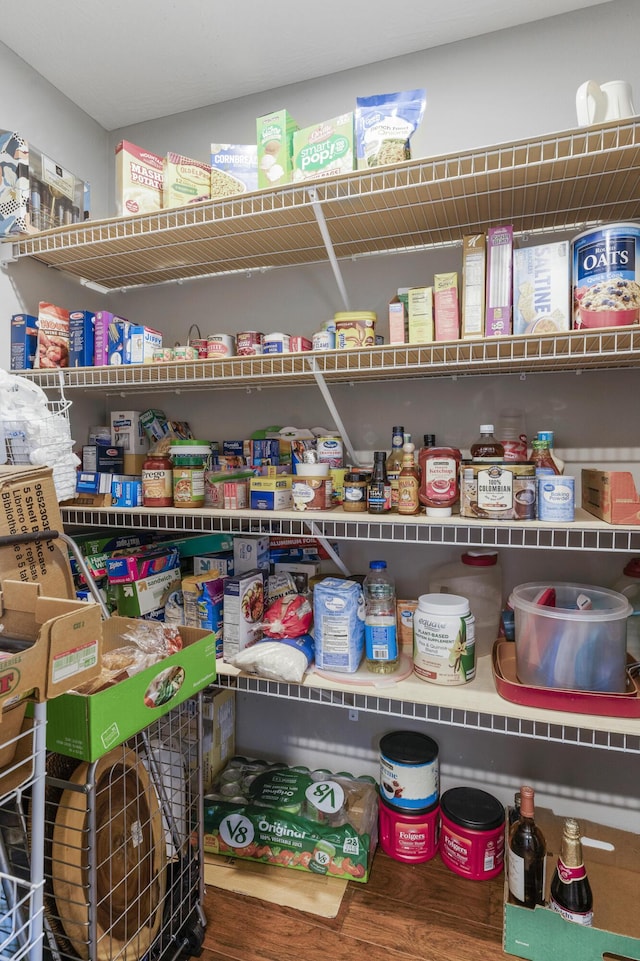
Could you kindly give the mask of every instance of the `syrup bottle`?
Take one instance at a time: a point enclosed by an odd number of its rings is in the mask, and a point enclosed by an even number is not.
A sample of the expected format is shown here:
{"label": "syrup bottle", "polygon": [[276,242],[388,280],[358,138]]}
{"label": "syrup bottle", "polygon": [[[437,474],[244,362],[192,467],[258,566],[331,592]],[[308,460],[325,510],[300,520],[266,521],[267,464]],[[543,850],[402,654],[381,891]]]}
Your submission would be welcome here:
{"label": "syrup bottle", "polygon": [[415,463],[414,456],[415,445],[409,441],[410,435],[405,434],[406,441],[403,446],[403,456],[402,467],[398,479],[398,514],[403,515],[414,515],[420,512],[419,490],[420,486],[420,471]]}

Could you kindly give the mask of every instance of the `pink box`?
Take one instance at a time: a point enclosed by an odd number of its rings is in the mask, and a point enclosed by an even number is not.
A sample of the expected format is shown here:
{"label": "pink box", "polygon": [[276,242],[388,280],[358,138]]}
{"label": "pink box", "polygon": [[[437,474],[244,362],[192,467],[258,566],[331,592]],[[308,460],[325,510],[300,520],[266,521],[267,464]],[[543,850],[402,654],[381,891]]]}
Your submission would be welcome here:
{"label": "pink box", "polygon": [[460,336],[460,320],[458,290],[458,277],[457,272],[434,274],[434,306],[435,340],[440,341],[458,340]]}
{"label": "pink box", "polygon": [[114,584],[129,583],[180,567],[180,555],[177,548],[163,547],[132,549],[125,554],[110,557],[106,559],[106,569],[109,582]]}
{"label": "pink box", "polygon": [[485,336],[498,336],[512,334],[512,302],[513,298],[512,281],[513,246],[513,226],[499,226],[488,229],[487,242],[487,271]]}
{"label": "pink box", "polygon": [[311,351],[313,346],[311,340],[305,337],[292,335],[290,338],[290,352]]}

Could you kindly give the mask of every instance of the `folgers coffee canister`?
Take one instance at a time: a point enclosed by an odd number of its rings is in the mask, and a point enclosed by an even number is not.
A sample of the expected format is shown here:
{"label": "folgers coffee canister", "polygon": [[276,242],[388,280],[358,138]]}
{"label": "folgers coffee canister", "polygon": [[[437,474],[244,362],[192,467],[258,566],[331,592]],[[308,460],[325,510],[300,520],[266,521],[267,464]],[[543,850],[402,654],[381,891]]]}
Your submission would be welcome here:
{"label": "folgers coffee canister", "polygon": [[439,798],[439,778],[438,745],[432,738],[418,732],[406,731],[396,731],[382,736],[380,743],[380,794],[386,804],[397,811],[410,814],[427,811]]}
{"label": "folgers coffee canister", "polygon": [[576,329],[589,328],[605,328],[638,324],[640,317],[640,223],[616,223],[583,232],[572,240],[573,325]]}
{"label": "folgers coffee canister", "polygon": [[397,811],[381,797],[379,801],[379,844],[387,855],[399,861],[413,863],[419,863],[427,861],[434,857],[438,849],[439,821],[439,805],[437,801],[423,811],[409,813]]}
{"label": "folgers coffee canister", "polygon": [[442,794],[440,805],[441,824],[439,846],[440,856],[445,865],[456,874],[472,880],[487,880],[495,877],[502,871],[504,860],[505,811],[503,805],[489,793],[475,788],[465,787],[455,787]]}

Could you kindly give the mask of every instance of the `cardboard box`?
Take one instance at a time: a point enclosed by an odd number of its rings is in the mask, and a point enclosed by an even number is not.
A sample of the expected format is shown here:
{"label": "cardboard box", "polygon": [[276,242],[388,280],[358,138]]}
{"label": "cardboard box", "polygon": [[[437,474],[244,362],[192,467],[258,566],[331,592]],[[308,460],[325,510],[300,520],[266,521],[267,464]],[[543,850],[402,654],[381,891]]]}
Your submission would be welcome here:
{"label": "cardboard box", "polygon": [[318,575],[320,568],[319,563],[313,562],[280,562],[276,561],[274,564],[274,573],[287,573],[291,575],[296,585],[297,592],[301,594],[306,594],[310,592],[309,580]]}
{"label": "cardboard box", "polygon": [[487,238],[486,318],[485,323],[485,337],[508,335],[512,333],[512,311],[513,291],[512,278],[513,256],[513,226],[502,226],[489,228]]}
{"label": "cardboard box", "polygon": [[170,151],[164,159],[163,169],[162,205],[164,210],[210,199],[211,193],[211,169],[210,164],[188,158]]}
{"label": "cardboard box", "polygon": [[178,568],[158,573],[134,582],[117,585],[117,603],[118,615],[126,617],[138,617],[163,607],[169,594],[180,589],[182,579]]}
{"label": "cardboard box", "polygon": [[94,366],[107,366],[109,363],[109,330],[111,324],[116,324],[120,322],[125,323],[126,319],[107,311],[97,311],[95,314],[94,329]]}
{"label": "cardboard box", "polygon": [[[594,898],[594,926],[588,927],[567,921],[559,914],[546,907],[536,906],[533,910],[508,903],[508,885],[505,877],[504,933],[503,944],[505,952],[533,961],[600,961],[604,955],[640,959],[640,915],[637,909],[637,898],[640,885],[640,841],[637,834],[607,827],[580,819],[581,835],[598,843],[599,847],[583,844],[584,859]],[[547,898],[560,847],[563,819],[546,810],[536,808],[536,819],[547,840],[546,896]]]}
{"label": "cardboard box", "polygon": [[462,300],[462,314],[461,333],[462,339],[484,338],[485,322],[486,249],[486,238],[484,234],[463,236]]}
{"label": "cardboard box", "polygon": [[69,367],[88,367],[93,366],[95,353],[95,314],[90,311],[72,311],[69,315]]}
{"label": "cardboard box", "polygon": [[122,141],[115,147],[116,165],[116,216],[151,213],[158,212],[162,208],[163,158],[127,141]]}
{"label": "cardboard box", "polygon": [[224,552],[200,555],[193,557],[193,575],[212,574],[216,572],[222,577],[231,576],[235,573],[233,551],[226,551]]}
{"label": "cardboard box", "polygon": [[[227,766],[213,785],[214,798],[204,800],[204,850],[214,854],[223,854],[300,871],[363,882],[367,882],[377,839],[378,792],[375,782],[327,773],[326,781],[316,781],[309,773],[285,767],[264,771],[264,762],[245,761],[242,765]],[[232,777],[236,777],[239,796],[248,797],[247,801],[231,801],[221,798],[220,789]],[[242,832],[234,830],[240,825],[246,829]]]}
{"label": "cardboard box", "polygon": [[162,346],[163,336],[159,331],[142,325],[131,325],[129,332],[129,338],[127,350],[125,357],[125,362],[131,364],[148,364],[153,362],[154,351]]}
{"label": "cardboard box", "polygon": [[[46,467],[16,466],[2,465],[0,469],[0,536],[15,536],[30,532],[51,530],[62,531],[63,526],[51,469]],[[32,581],[40,583],[44,594],[51,597],[70,598],[74,596],[74,585],[66,547],[59,542],[42,540],[29,544],[19,543],[12,546],[4,546],[0,551],[0,579],[9,578],[25,582]]]}
{"label": "cardboard box", "polygon": [[215,199],[240,194],[258,189],[258,166],[257,145],[219,144],[211,143],[211,198]]}
{"label": "cardboard box", "polygon": [[297,124],[285,109],[270,113],[257,119],[257,138],[258,184],[259,188],[265,188],[279,186],[290,182],[292,174],[293,142],[293,135],[299,128]]}
{"label": "cardboard box", "polygon": [[570,297],[571,283],[571,267],[569,241],[563,241],[514,250],[513,255],[514,264],[513,277],[513,334],[539,334],[566,331],[571,328]]}
{"label": "cardboard box", "polygon": [[234,562],[235,575],[257,568],[268,572],[270,564],[269,551],[269,538],[265,535],[254,534],[256,535],[236,535],[233,540]]}
{"label": "cardboard box", "polygon": [[408,288],[399,288],[396,296],[389,302],[388,309],[389,335],[389,344],[403,344],[407,342],[408,338]]}
{"label": "cardboard box", "polygon": [[416,344],[433,342],[434,335],[433,314],[433,287],[415,287],[408,290],[408,321],[409,343]]}
{"label": "cardboard box", "polygon": [[[94,761],[214,681],[216,674],[215,643],[209,632],[180,626],[179,630],[183,643],[183,649],[127,679],[95,694],[68,693],[48,706],[47,749],[88,761]],[[115,616],[104,622],[104,651],[122,646],[124,633],[136,630],[137,621]]]}
{"label": "cardboard box", "polygon": [[35,368],[67,368],[69,364],[69,311],[48,302],[40,302],[38,312],[37,346],[34,364]]}
{"label": "cardboard box", "polygon": [[124,451],[122,447],[103,444],[92,444],[82,446],[82,472],[90,472],[120,474],[126,473],[124,469]]}
{"label": "cardboard box", "polygon": [[215,638],[217,656],[222,657],[223,633],[224,578],[215,574],[192,575],[182,579],[182,587],[184,607],[184,618],[186,626],[209,630]]}
{"label": "cardboard box", "polygon": [[215,778],[228,762],[235,755],[235,721],[236,717],[235,692],[228,689],[206,690],[203,700],[204,747],[203,754],[203,776],[205,793],[211,789]]}
{"label": "cardboard box", "polygon": [[112,506],[124,508],[133,508],[143,506],[142,489],[142,484],[140,479],[120,479],[115,475],[111,487]]}
{"label": "cardboard box", "polygon": [[102,644],[102,620],[100,608],[96,605],[74,600],[45,596],[41,584],[24,582],[3,577],[0,581],[0,635],[29,644],[25,649],[13,653],[9,647],[0,661],[0,706],[33,691],[35,699],[40,702],[54,698],[73,687],[91,680],[99,673]]}
{"label": "cardboard box", "polygon": [[169,570],[179,567],[180,561],[178,548],[169,546],[151,546],[144,547],[124,548],[106,559],[106,569],[108,580],[112,583],[129,583]]}
{"label": "cardboard box", "polygon": [[447,341],[460,339],[460,322],[458,292],[458,276],[456,272],[434,274],[434,315],[435,341]]}
{"label": "cardboard box", "polygon": [[111,440],[114,445],[123,447],[126,454],[145,454],[149,448],[149,441],[144,429],[141,412],[128,410],[130,411],[113,411],[110,416]]}
{"label": "cardboard box", "polygon": [[133,325],[129,321],[123,320],[110,322],[108,329],[108,365],[122,365],[127,363],[127,357],[129,353],[129,343],[130,331]]}
{"label": "cardboard box", "polygon": [[288,474],[263,477],[255,477],[250,479],[250,509],[273,510],[284,510],[289,509],[293,506],[292,487],[292,477]]}
{"label": "cardboard box", "polygon": [[15,371],[33,369],[35,361],[37,346],[37,329],[38,317],[26,314],[14,314],[11,319],[11,337],[10,370]]}
{"label": "cardboard box", "polygon": [[234,535],[226,533],[210,533],[208,534],[192,535],[180,538],[173,536],[166,539],[167,543],[177,546],[182,559],[194,557],[199,554],[206,554],[230,551],[234,549]]}
{"label": "cardboard box", "polygon": [[254,569],[224,580],[224,604],[223,651],[224,659],[230,661],[235,654],[258,641],[263,635],[262,622],[265,606],[265,574],[263,570]]}
{"label": "cardboard box", "polygon": [[296,183],[349,172],[355,169],[354,118],[353,111],[339,116],[293,132],[292,182]]}
{"label": "cardboard box", "polygon": [[640,525],[640,494],[632,473],[624,471],[606,471],[595,469],[582,469],[582,505],[583,509],[611,524]]}

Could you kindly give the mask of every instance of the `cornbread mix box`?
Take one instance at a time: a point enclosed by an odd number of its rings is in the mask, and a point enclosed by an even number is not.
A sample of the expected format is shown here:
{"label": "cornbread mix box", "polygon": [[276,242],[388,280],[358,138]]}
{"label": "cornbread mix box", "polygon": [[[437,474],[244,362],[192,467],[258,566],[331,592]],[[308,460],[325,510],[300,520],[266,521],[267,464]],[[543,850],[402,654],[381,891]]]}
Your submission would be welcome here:
{"label": "cornbread mix box", "polygon": [[217,199],[252,191],[258,189],[258,168],[257,145],[221,144],[211,143],[211,199]]}
{"label": "cornbread mix box", "polygon": [[611,524],[640,525],[640,498],[639,485],[631,472],[623,471],[607,471],[595,469],[582,469],[582,508],[592,514]]}
{"label": "cornbread mix box", "polygon": [[[640,838],[637,834],[603,826],[590,821],[580,820],[584,860],[593,895],[594,911],[592,927],[568,921],[549,907],[536,906],[533,910],[508,903],[508,884],[505,878],[503,946],[505,952],[533,961],[602,961],[603,956],[621,958],[640,959],[640,913],[637,909],[637,899],[640,886]],[[547,841],[546,887],[545,897],[548,901],[550,884],[559,852],[564,819],[547,810],[536,808],[536,819]]]}
{"label": "cornbread mix box", "polygon": [[[12,466],[2,465],[0,469],[0,536],[19,536],[39,532],[64,530],[53,480],[52,469],[48,467]],[[0,579],[7,578],[24,582],[38,582],[46,596],[65,598],[73,597],[75,593],[67,549],[61,542],[54,540],[38,539],[31,543],[20,542],[0,548]]]}
{"label": "cornbread mix box", "polygon": [[332,774],[326,771],[311,772],[270,764],[263,760],[232,759],[223,770],[204,800],[204,845],[205,851],[321,875],[363,882],[367,882],[377,839],[378,792],[374,779]]}
{"label": "cornbread mix box", "polygon": [[0,581],[0,706],[32,692],[38,702],[54,698],[78,684],[90,681],[99,673],[102,648],[102,619],[100,609],[97,605],[75,600],[46,596],[41,585],[3,577]]}
{"label": "cornbread mix box", "polygon": [[568,331],[571,326],[570,301],[571,267],[569,241],[556,242],[513,250],[513,334],[541,334]]}
{"label": "cornbread mix box", "polygon": [[[48,706],[47,731],[47,749],[87,761],[94,761],[212,683],[216,676],[215,641],[208,631],[180,626],[171,628],[179,632],[182,648],[131,676],[124,670],[109,687],[102,687],[93,693],[78,693],[79,684],[74,684],[74,691],[64,695]],[[113,616],[103,623],[103,647],[107,664],[109,654],[126,646],[128,642],[124,635],[135,632],[141,626],[138,620]]]}

